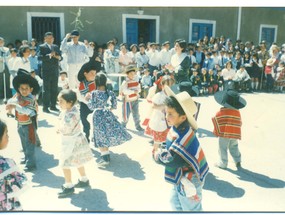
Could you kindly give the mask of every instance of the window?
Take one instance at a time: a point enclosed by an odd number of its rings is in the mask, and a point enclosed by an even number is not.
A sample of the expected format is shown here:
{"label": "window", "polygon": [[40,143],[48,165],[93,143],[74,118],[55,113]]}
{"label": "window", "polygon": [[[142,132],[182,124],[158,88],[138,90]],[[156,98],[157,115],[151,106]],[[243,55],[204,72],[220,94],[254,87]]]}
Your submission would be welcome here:
{"label": "window", "polygon": [[266,42],[267,47],[271,46],[273,42],[276,42],[277,38],[277,30],[278,26],[276,25],[260,25],[260,29],[259,42],[262,42],[260,41],[265,40]]}
{"label": "window", "polygon": [[216,22],[217,21],[208,20],[204,20],[190,19],[189,22],[189,41],[192,43],[194,43],[198,42],[199,39],[203,39],[203,37],[207,35],[208,37],[209,38],[213,36],[215,36]]}

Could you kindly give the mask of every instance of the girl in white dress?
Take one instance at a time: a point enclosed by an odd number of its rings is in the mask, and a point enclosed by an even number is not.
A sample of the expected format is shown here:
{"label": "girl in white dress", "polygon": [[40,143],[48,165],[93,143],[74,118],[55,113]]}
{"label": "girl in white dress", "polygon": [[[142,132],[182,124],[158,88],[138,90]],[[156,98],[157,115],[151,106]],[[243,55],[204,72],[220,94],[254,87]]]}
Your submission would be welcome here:
{"label": "girl in white dress", "polygon": [[[59,105],[62,111],[60,115],[60,122],[59,131],[61,134],[62,139],[62,143],[60,165],[62,167],[65,179],[65,183],[62,187],[62,191],[58,193],[58,198],[64,198],[74,193],[74,187],[79,188],[86,187],[90,186],[89,181],[86,175],[84,165],[87,162],[93,159],[93,155],[82,129],[82,125],[80,119],[80,114],[75,104],[77,100],[76,92],[66,89],[60,92],[58,97]],[[76,167],[81,177],[81,178],[75,186],[72,182],[71,171],[71,167]]]}

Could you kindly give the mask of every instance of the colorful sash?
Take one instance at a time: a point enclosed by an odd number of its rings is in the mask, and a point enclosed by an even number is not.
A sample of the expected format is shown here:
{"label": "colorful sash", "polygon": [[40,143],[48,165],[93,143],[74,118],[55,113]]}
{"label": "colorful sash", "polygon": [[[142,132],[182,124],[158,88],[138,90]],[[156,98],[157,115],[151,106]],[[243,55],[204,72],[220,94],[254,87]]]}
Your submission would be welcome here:
{"label": "colorful sash", "polygon": [[209,170],[208,164],[205,157],[204,153],[196,136],[193,130],[188,126],[184,131],[180,132],[174,127],[170,129],[167,137],[166,144],[169,148],[168,150],[173,152],[177,154],[185,160],[189,166],[177,168],[171,168],[166,166],[165,171],[165,180],[173,184],[179,184],[181,179],[184,174],[187,174],[188,179],[193,174],[189,174],[189,172],[195,173],[198,179],[203,183],[207,174]]}
{"label": "colorful sash", "polygon": [[241,139],[241,124],[242,126],[241,116],[239,110],[233,109],[231,109],[223,107],[220,110],[216,115],[216,116],[212,118],[213,126],[214,124],[214,129],[213,133],[217,136],[226,138]]}
{"label": "colorful sash", "polygon": [[91,92],[96,89],[95,81],[88,82],[87,80],[82,80],[84,81],[80,82],[79,87],[80,94],[85,95],[89,92]]}

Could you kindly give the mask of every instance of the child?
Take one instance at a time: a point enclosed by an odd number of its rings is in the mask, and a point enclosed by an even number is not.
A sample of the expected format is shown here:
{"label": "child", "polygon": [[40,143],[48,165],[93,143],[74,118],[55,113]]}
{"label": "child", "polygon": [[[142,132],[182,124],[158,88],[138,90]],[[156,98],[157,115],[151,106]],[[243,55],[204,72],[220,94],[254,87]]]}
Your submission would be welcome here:
{"label": "child", "polygon": [[97,89],[91,93],[91,97],[88,103],[88,107],[93,111],[93,131],[94,137],[95,147],[98,147],[101,153],[101,158],[97,164],[101,167],[107,166],[110,162],[110,158],[109,147],[116,146],[121,144],[131,139],[131,136],[118,121],[116,117],[112,112],[112,110],[117,108],[117,100],[115,94],[111,91],[107,89],[107,76],[103,73],[98,73],[95,78],[95,81]]}
{"label": "child", "polygon": [[38,56],[35,54],[37,54],[36,47],[30,47],[30,54],[29,59],[32,72],[33,71],[35,71],[36,75],[40,75],[39,69],[39,65]]}
{"label": "child", "polygon": [[280,60],[279,65],[277,68],[277,72],[275,78],[274,76],[275,81],[275,83],[274,81],[276,88],[277,86],[277,91],[278,89],[281,93],[283,90],[284,85],[285,87],[285,62]]}
{"label": "child", "polygon": [[59,92],[64,89],[69,89],[69,82],[67,76],[67,72],[63,71],[62,70],[59,74],[58,83],[58,92]]}
{"label": "child", "polygon": [[201,94],[205,95],[208,94],[209,80],[209,79],[208,75],[207,70],[206,68],[202,68],[201,73],[201,85],[202,89]]}
{"label": "child", "polygon": [[86,97],[86,95],[96,89],[95,80],[96,73],[100,71],[101,67],[100,63],[96,61],[90,61],[92,62],[85,63],[81,68],[78,74],[78,80],[80,83],[78,88],[79,90],[78,98],[80,105],[80,116],[83,126],[83,130],[88,141],[89,143],[90,141],[89,137],[90,135],[90,124],[87,118],[89,114],[93,113],[92,112],[88,107],[87,105],[89,97],[90,96]]}
{"label": "child", "polygon": [[239,110],[246,106],[246,102],[243,98],[239,96],[238,92],[232,89],[229,89],[224,91],[218,92],[214,94],[214,97],[217,102],[223,106],[216,114],[212,119],[214,125],[214,129],[213,134],[219,137],[219,161],[216,166],[223,169],[226,169],[228,164],[228,159],[227,150],[229,150],[233,158],[237,168],[241,168],[241,154],[238,147],[238,139],[241,139],[241,127],[242,123],[241,116]]}
{"label": "child", "polygon": [[192,116],[198,111],[195,103],[187,92],[182,92],[175,95],[168,86],[165,86],[165,91],[169,97],[165,100],[166,110],[166,116],[167,122],[171,127],[168,133],[166,143],[166,149],[159,150],[154,154],[154,159],[164,165],[165,165],[165,180],[170,183],[174,184],[171,198],[171,202],[173,210],[188,211],[202,211],[202,188],[209,169],[204,153],[196,136],[195,131],[198,127],[195,118]]}
{"label": "child", "polygon": [[149,88],[152,86],[152,79],[150,75],[150,73],[148,69],[144,69],[144,75],[142,76],[141,83],[143,98],[146,98],[147,97]]}
{"label": "child", "polygon": [[201,83],[201,79],[199,75],[198,74],[198,70],[193,68],[192,71],[193,73],[191,77],[190,76],[190,81],[192,85],[192,90],[195,92],[196,96],[200,96],[199,95],[202,91]]}
{"label": "child", "polygon": [[209,94],[213,94],[213,93],[217,92],[219,86],[218,85],[216,79],[216,75],[215,77],[214,72],[211,68],[208,73],[209,73],[209,85],[208,90]]}
{"label": "child", "polygon": [[154,142],[153,147],[153,153],[158,150],[159,147],[166,141],[166,137],[169,129],[166,121],[165,114],[165,109],[164,100],[165,100],[167,96],[165,90],[164,92],[164,87],[167,86],[171,87],[174,83],[174,79],[173,79],[168,75],[166,75],[161,78],[160,87],[157,87],[157,91],[153,98],[152,99],[152,108],[153,110],[151,114],[149,122],[147,128],[146,126],[145,134],[150,135],[153,139]]}
{"label": "child", "polygon": [[141,90],[141,86],[136,77],[136,70],[138,69],[132,66],[127,66],[124,72],[127,74],[126,81],[125,79],[121,86],[121,91],[123,98],[123,108],[122,106],[123,120],[122,124],[125,128],[128,122],[130,114],[131,111],[132,113],[135,124],[135,126],[138,131],[142,131],[144,130],[140,125],[139,104],[139,94]]}
{"label": "child", "polygon": [[[58,198],[62,198],[66,197],[70,195],[74,192],[74,187],[81,188],[90,186],[89,181],[86,175],[84,165],[87,162],[93,159],[93,155],[91,150],[85,137],[82,131],[82,125],[80,121],[80,115],[79,111],[76,106],[77,98],[76,94],[74,91],[66,89],[61,91],[58,96],[59,105],[62,111],[60,115],[60,124],[58,132],[61,133],[62,141],[61,155],[60,164],[63,170],[65,181],[65,183],[62,187],[62,191],[58,193]],[[71,171],[70,167],[76,167],[81,177],[77,184],[73,185],[72,182]]]}
{"label": "child", "polygon": [[36,96],[37,101],[40,100],[41,92],[42,94],[43,81],[36,73],[36,72],[32,70],[30,73],[31,76],[36,79],[39,85],[40,89]]}
{"label": "child", "polygon": [[37,136],[37,105],[35,96],[31,93],[36,94],[39,90],[39,85],[36,79],[33,78],[28,71],[22,69],[18,69],[18,74],[13,80],[13,86],[15,90],[16,88],[17,94],[13,98],[9,99],[6,108],[9,111],[15,108],[16,115],[16,119],[18,122],[18,132],[21,140],[22,146],[23,151],[25,155],[24,161],[25,165],[24,171],[35,171],[36,167],[35,148]]}
{"label": "child", "polygon": [[[17,197],[19,196],[20,190],[22,191],[26,186],[27,177],[23,173],[19,172],[14,160],[0,156],[0,211],[9,211],[22,210],[21,205]],[[6,148],[8,144],[9,139],[7,126],[5,122],[0,119],[0,151]]]}

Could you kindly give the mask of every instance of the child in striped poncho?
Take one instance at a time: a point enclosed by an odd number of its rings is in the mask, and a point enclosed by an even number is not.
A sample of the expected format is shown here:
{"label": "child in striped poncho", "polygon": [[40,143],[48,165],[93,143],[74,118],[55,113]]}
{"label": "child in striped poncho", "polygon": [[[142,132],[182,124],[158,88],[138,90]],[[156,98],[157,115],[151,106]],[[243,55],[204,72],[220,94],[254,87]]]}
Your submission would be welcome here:
{"label": "child in striped poncho", "polygon": [[187,92],[182,92],[176,95],[172,92],[168,86],[165,86],[165,91],[169,97],[165,100],[166,110],[166,118],[168,123],[171,127],[168,133],[166,143],[166,149],[158,150],[154,153],[154,160],[159,163],[165,165],[165,180],[174,185],[171,198],[171,203],[173,210],[180,211],[202,211],[202,190],[206,176],[209,170],[208,164],[206,160],[205,155],[195,134],[195,131],[198,127],[195,118],[192,116],[198,111],[195,103]]}
{"label": "child in striped poncho", "polygon": [[233,158],[237,168],[241,168],[241,154],[238,147],[238,139],[241,139],[241,128],[242,122],[239,110],[240,109],[246,106],[246,101],[240,97],[237,91],[230,89],[224,91],[217,92],[214,96],[216,101],[223,106],[216,114],[212,119],[214,127],[214,132],[213,130],[214,135],[219,136],[219,161],[216,166],[223,169],[226,169],[228,164],[228,158],[227,151],[229,150]]}

